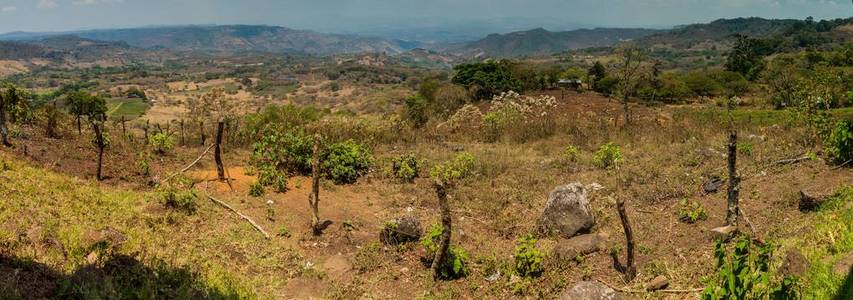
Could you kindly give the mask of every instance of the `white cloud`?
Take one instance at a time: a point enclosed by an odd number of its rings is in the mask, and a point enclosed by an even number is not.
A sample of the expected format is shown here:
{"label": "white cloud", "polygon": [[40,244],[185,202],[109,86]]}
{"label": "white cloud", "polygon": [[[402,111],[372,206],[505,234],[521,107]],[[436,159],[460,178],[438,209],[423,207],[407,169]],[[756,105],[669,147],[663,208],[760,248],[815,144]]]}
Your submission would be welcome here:
{"label": "white cloud", "polygon": [[55,8],[59,6],[58,2],[55,0],[38,0],[37,5],[38,8],[42,9],[46,9]]}
{"label": "white cloud", "polygon": [[13,12],[17,10],[17,7],[13,6],[8,6],[0,8],[0,11],[5,12]]}

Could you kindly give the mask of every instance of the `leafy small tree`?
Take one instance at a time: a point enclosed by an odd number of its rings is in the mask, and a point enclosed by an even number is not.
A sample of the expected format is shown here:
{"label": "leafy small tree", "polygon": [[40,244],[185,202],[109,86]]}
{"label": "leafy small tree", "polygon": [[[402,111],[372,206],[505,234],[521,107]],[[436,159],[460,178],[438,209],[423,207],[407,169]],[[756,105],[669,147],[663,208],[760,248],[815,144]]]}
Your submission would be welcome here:
{"label": "leafy small tree", "polygon": [[765,54],[762,51],[760,40],[742,35],[736,35],[737,40],[732,50],[728,53],[725,68],[730,71],[739,73],[750,80],[756,79],[765,66],[763,59]]}
{"label": "leafy small tree", "polygon": [[9,136],[9,132],[7,126],[7,113],[19,105],[19,103],[26,101],[28,97],[28,93],[24,90],[12,84],[2,84],[0,87],[0,136],[2,136],[2,144],[8,147],[12,146]]}
{"label": "leafy small tree", "polygon": [[604,169],[608,169],[612,167],[616,167],[623,158],[620,148],[611,142],[607,144],[601,146],[598,151],[595,152],[593,156],[593,164],[599,167]]}
{"label": "leafy small tree", "polygon": [[488,99],[500,93],[512,90],[517,91],[523,91],[522,82],[513,75],[510,61],[503,61],[497,62],[491,61],[482,63],[462,64],[454,67],[456,74],[452,80],[453,83],[461,85],[473,91],[473,95],[477,100]]}
{"label": "leafy small tree", "polygon": [[163,155],[170,151],[174,148],[174,143],[171,136],[165,133],[161,132],[150,136],[149,139],[149,145],[151,145],[156,153]]}
{"label": "leafy small tree", "polygon": [[[458,155],[450,161],[436,166],[432,169],[431,174],[434,180],[434,185],[439,202],[442,228],[441,226],[440,236],[437,242],[438,245],[433,252],[434,256],[427,254],[432,257],[432,263],[431,267],[435,279],[446,278],[448,262],[453,262],[450,266],[455,266],[456,256],[450,252],[451,246],[452,219],[451,212],[447,197],[448,190],[453,188],[458,181],[468,176],[472,173],[475,160],[472,154],[464,153]],[[459,274],[455,272],[452,274]]]}

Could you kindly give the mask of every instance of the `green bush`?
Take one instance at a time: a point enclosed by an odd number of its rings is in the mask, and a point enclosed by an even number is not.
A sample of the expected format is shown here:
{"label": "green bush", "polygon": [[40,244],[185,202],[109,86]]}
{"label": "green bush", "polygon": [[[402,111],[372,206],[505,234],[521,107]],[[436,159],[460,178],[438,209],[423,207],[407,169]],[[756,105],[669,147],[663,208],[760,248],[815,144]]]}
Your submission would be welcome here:
{"label": "green bush", "polygon": [[683,199],[679,204],[680,208],[678,214],[680,221],[690,224],[696,223],[697,221],[706,220],[707,218],[707,213],[704,207],[701,203],[697,202],[691,202],[687,199]]}
{"label": "green bush", "polygon": [[369,149],[363,145],[354,141],[350,140],[345,142],[333,144],[329,146],[323,156],[321,166],[324,171],[327,178],[332,180],[338,184],[348,184],[355,183],[358,178],[366,174],[369,170],[373,159]]}
{"label": "green bush", "polygon": [[405,107],[404,116],[407,121],[415,128],[420,128],[424,126],[428,121],[429,117],[427,113],[427,100],[423,96],[417,95],[406,98],[405,103]]}
{"label": "green bush", "polygon": [[564,161],[569,162],[576,162],[578,158],[580,152],[578,148],[574,146],[567,146],[561,154],[561,157]]}
{"label": "green bush", "polygon": [[149,137],[149,144],[154,148],[155,152],[162,155],[169,151],[171,151],[174,147],[174,143],[171,137],[164,133],[158,133]]}
{"label": "green bush", "polygon": [[474,163],[475,165],[475,159],[473,155],[469,153],[461,153],[453,159],[443,164],[435,166],[431,171],[431,175],[434,179],[446,182],[451,182],[459,180],[469,176],[473,173]]}
{"label": "green bush", "polygon": [[284,170],[291,173],[306,175],[311,174],[311,161],[313,150],[313,138],[307,134],[301,129],[293,129],[287,130],[283,127],[277,126],[271,126],[266,129],[260,140],[253,145],[252,163],[259,169],[270,168],[278,170]]}
{"label": "green bush", "polygon": [[515,265],[515,270],[518,275],[522,277],[539,277],[543,272],[543,261],[544,255],[536,247],[536,239],[530,234],[518,239],[518,244],[514,255]]}
{"label": "green bush", "polygon": [[746,142],[739,142],[736,147],[737,147],[738,154],[739,153],[746,156],[752,156],[754,147],[753,144]]}
{"label": "green bush", "polygon": [[843,120],[836,123],[825,142],[826,153],[832,161],[838,164],[848,163],[851,160],[853,160],[853,120]]}
{"label": "green bush", "polygon": [[618,163],[623,159],[620,148],[611,142],[600,147],[599,150],[594,153],[593,160],[594,165],[604,169],[608,169],[612,167],[617,167]]}
{"label": "green bush", "polygon": [[[450,245],[447,257],[439,269],[439,277],[445,279],[456,279],[461,278],[467,275],[469,271],[467,267],[468,254],[464,249]],[[431,263],[439,246],[441,236],[443,229],[440,224],[433,224],[421,241],[421,245],[426,249],[426,260]]]}
{"label": "green bush", "polygon": [[260,183],[256,181],[257,182],[253,182],[250,186],[249,195],[253,197],[260,197],[264,195],[265,193],[264,187]]}
{"label": "green bush", "polygon": [[778,282],[773,281],[771,269],[771,259],[773,246],[769,244],[753,244],[749,237],[743,236],[735,242],[734,253],[728,254],[724,243],[720,241],[716,242],[715,251],[717,273],[708,280],[707,286],[702,295],[702,300],[733,299],[801,299],[800,286],[795,278],[787,277]]}
{"label": "green bush", "polygon": [[139,168],[140,172],[139,174],[146,177],[151,175],[151,166],[149,162],[149,155],[147,152],[143,151],[138,154],[136,163],[138,168]]}
{"label": "green bush", "polygon": [[414,181],[419,175],[419,165],[416,156],[413,154],[407,154],[393,159],[392,164],[392,172],[394,177],[404,182],[410,183]]}
{"label": "green bush", "polygon": [[267,105],[261,112],[247,115],[243,118],[243,126],[241,127],[239,135],[242,141],[250,142],[263,139],[271,130],[283,131],[289,129],[301,128],[310,123],[319,120],[321,114],[319,110],[311,107],[303,107],[292,105]]}
{"label": "green bush", "polygon": [[258,174],[258,182],[263,186],[272,186],[276,192],[281,193],[286,192],[288,188],[287,185],[288,175],[284,172],[279,170],[274,167],[268,165],[260,168]]}
{"label": "green bush", "polygon": [[163,204],[167,207],[182,211],[188,214],[196,213],[198,196],[194,189],[183,190],[170,186],[161,189],[160,193]]}

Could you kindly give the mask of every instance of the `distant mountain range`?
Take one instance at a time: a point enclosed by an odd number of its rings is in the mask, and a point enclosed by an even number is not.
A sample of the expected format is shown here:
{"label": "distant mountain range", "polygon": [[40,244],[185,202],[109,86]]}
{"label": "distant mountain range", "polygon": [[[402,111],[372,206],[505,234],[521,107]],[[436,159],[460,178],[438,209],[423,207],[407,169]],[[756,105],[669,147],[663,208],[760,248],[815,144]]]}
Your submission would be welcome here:
{"label": "distant mountain range", "polygon": [[0,35],[0,40],[35,40],[58,35],[74,35],[88,39],[104,41],[120,41],[134,47],[149,49],[165,48],[175,50],[218,51],[251,51],[281,53],[301,53],[321,55],[374,52],[398,53],[415,48],[420,44],[396,40],[349,35],[327,34],[274,26],[226,25],[224,26],[186,26],[93,30],[57,33],[27,33],[19,32]]}
{"label": "distant mountain range", "polygon": [[[382,53],[393,55],[415,51],[412,56],[423,58],[444,55],[460,58],[537,56],[544,56],[568,50],[596,47],[608,47],[629,41],[643,46],[688,49],[698,46],[709,47],[730,43],[734,34],[763,37],[783,33],[800,20],[771,20],[758,18],[719,19],[711,23],[689,25],[667,30],[632,28],[600,28],[553,32],[540,28],[503,34],[492,34],[475,41],[450,43],[407,41],[385,38],[343,34],[328,34],[275,26],[235,25],[213,26],[181,26],[94,30],[54,33],[37,33],[15,32],[0,35],[0,40],[26,42],[17,44],[27,53],[40,53],[45,56],[73,53],[76,47],[84,45],[87,50],[102,49],[88,54],[102,54],[104,49],[111,49],[125,53],[135,53],[139,50],[220,51],[234,52],[247,51],[274,53],[300,53],[318,55],[369,53]],[[8,44],[0,45],[0,60],[13,58],[21,54]]]}
{"label": "distant mountain range", "polygon": [[558,32],[553,32],[540,28],[531,30],[515,32],[504,34],[493,34],[474,42],[461,44],[456,47],[450,47],[447,51],[458,55],[480,57],[507,57],[548,55],[567,50],[571,50],[584,48],[613,46],[619,43],[633,40],[657,33],[662,30],[625,28],[606,28],[586,29]]}

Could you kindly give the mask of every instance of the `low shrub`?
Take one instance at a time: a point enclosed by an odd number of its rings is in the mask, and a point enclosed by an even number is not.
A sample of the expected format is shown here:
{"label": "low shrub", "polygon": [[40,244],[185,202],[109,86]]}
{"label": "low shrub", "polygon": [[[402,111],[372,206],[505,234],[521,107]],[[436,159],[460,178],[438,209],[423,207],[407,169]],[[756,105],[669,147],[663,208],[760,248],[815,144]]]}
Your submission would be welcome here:
{"label": "low shrub", "polygon": [[825,142],[825,149],[828,156],[834,163],[839,164],[849,163],[853,158],[853,120],[843,120],[838,122],[837,122],[830,132]]}
{"label": "low shrub", "polygon": [[614,167],[618,167],[618,163],[623,160],[620,148],[612,143],[610,143],[601,146],[598,151],[595,152],[593,156],[593,164],[603,169],[609,169]]}
{"label": "low shrub", "polygon": [[419,165],[416,156],[413,154],[407,154],[393,159],[392,164],[392,175],[403,182],[409,183],[414,182],[415,178],[419,177]]}
{"label": "low shrub", "polygon": [[678,212],[679,220],[685,223],[692,224],[707,219],[707,213],[704,207],[701,203],[693,201],[693,203],[687,199],[683,199],[679,204],[679,210]]}
{"label": "low shrub", "polygon": [[[466,276],[469,272],[467,265],[469,255],[464,249],[450,245],[447,257],[439,269],[439,277],[443,279],[457,279]],[[431,264],[439,247],[440,239],[443,229],[440,224],[434,224],[422,239],[421,244],[426,250],[426,262]]]}
{"label": "low shrub", "polygon": [[736,240],[733,253],[728,253],[724,243],[720,241],[716,242],[715,251],[717,273],[708,279],[707,286],[702,295],[702,300],[732,299],[801,299],[800,286],[797,279],[790,277],[784,278],[780,281],[773,280],[771,268],[772,262],[771,258],[774,247],[770,244],[754,244],[750,238],[745,235]]}
{"label": "low shrub", "polygon": [[188,189],[184,190],[173,187],[166,187],[160,190],[161,200],[166,207],[182,211],[188,214],[194,214],[197,209],[197,205],[198,195],[194,189]]}
{"label": "low shrub", "polygon": [[260,183],[256,181],[257,182],[253,182],[250,186],[249,195],[253,197],[260,197],[264,195],[265,193],[264,187]]}
{"label": "low shrub", "polygon": [[150,157],[148,153],[144,151],[138,154],[136,164],[139,170],[139,174],[143,176],[147,177],[151,175],[151,166],[149,162]]}
{"label": "low shrub", "polygon": [[573,146],[569,146],[565,148],[561,154],[561,159],[566,162],[576,162],[580,153],[579,149],[577,147]]}
{"label": "low shrub", "polygon": [[287,185],[288,177],[286,173],[275,168],[271,166],[264,166],[258,170],[258,183],[265,187],[273,187],[275,191],[279,193],[285,193],[288,189]]}
{"label": "low shrub", "polygon": [[369,170],[373,159],[369,149],[363,145],[354,141],[350,140],[345,142],[333,144],[328,147],[321,162],[321,167],[324,171],[327,178],[338,184],[348,184],[355,183],[358,178],[366,174]]}
{"label": "low shrub", "polygon": [[543,262],[544,256],[536,246],[536,240],[532,235],[528,234],[518,240],[518,244],[514,255],[515,267],[515,272],[522,277],[539,277],[543,272]]}
{"label": "low shrub", "polygon": [[155,152],[161,155],[165,154],[170,151],[174,148],[174,143],[172,137],[164,133],[157,133],[149,137],[149,143],[153,148]]}
{"label": "low shrub", "polygon": [[311,173],[311,161],[313,150],[313,138],[307,134],[301,129],[294,129],[286,130],[285,128],[277,126],[269,126],[264,130],[264,134],[253,146],[252,162],[258,169],[271,168],[298,174],[307,175]]}
{"label": "low shrub", "polygon": [[746,156],[752,156],[754,147],[753,144],[746,142],[739,142],[741,143],[737,143],[736,147],[738,152],[739,153]]}
{"label": "low shrub", "polygon": [[453,182],[462,179],[471,175],[474,171],[475,157],[469,153],[460,153],[450,161],[436,166],[431,170],[431,176],[435,179],[444,182]]}

